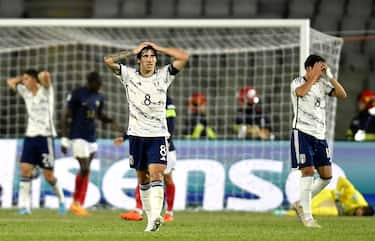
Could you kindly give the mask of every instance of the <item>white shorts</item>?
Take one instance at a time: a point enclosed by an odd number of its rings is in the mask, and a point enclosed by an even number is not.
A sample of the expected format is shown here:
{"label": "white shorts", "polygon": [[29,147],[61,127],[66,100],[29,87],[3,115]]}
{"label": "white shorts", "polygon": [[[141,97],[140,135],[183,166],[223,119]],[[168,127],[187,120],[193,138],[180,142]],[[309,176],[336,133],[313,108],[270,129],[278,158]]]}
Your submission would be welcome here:
{"label": "white shorts", "polygon": [[164,169],[164,174],[169,174],[175,169],[176,165],[176,151],[169,151],[167,155],[167,166],[165,170]]}
{"label": "white shorts", "polygon": [[82,139],[73,139],[72,142],[72,152],[74,157],[79,158],[89,158],[91,154],[97,151],[98,150],[98,146],[97,143],[93,142],[87,142],[86,140]]}

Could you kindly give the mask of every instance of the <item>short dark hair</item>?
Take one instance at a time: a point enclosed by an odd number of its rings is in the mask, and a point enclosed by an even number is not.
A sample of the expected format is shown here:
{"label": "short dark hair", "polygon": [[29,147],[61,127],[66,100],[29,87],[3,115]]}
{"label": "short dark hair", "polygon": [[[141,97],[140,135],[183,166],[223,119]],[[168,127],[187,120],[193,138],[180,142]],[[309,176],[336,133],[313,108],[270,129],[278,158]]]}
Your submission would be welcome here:
{"label": "short dark hair", "polygon": [[38,77],[38,73],[39,73],[37,70],[33,69],[29,69],[25,71],[24,70],[24,74],[26,74],[30,76],[38,81],[39,81]]}
{"label": "short dark hair", "polygon": [[137,55],[137,59],[141,59],[143,53],[149,50],[152,50],[154,53],[157,59],[157,52],[153,47],[149,45],[150,46],[145,46]]}
{"label": "short dark hair", "polygon": [[374,214],[374,210],[372,206],[364,206],[363,208],[362,206],[363,216],[373,216]]}
{"label": "short dark hair", "polygon": [[87,74],[87,81],[88,83],[97,82],[101,82],[101,78],[99,74],[97,72],[93,71],[94,72],[89,72],[91,73]]}
{"label": "short dark hair", "polygon": [[321,62],[326,62],[326,60],[322,57],[318,55],[312,54],[308,56],[304,64],[305,69],[307,69],[307,67],[312,67],[316,64],[314,63]]}

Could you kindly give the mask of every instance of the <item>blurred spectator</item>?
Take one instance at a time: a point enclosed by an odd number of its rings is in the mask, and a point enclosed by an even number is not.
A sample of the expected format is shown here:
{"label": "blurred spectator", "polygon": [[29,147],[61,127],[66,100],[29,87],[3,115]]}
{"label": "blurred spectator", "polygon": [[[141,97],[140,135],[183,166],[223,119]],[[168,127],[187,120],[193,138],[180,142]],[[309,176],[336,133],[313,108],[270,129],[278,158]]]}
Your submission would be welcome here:
{"label": "blurred spectator", "polygon": [[234,131],[236,132],[239,139],[256,139],[267,140],[275,138],[271,132],[270,121],[268,117],[263,113],[260,102],[261,102],[259,97],[255,88],[250,86],[245,86],[238,91],[236,95],[237,103],[237,112],[236,123],[234,126]]}
{"label": "blurred spectator", "polygon": [[375,141],[375,93],[369,90],[365,89],[359,94],[357,99],[358,103],[358,112],[356,116],[352,120],[346,134],[348,140],[363,141]]}
{"label": "blurred spectator", "polygon": [[196,139],[203,138],[216,139],[216,134],[213,128],[208,126],[206,118],[207,106],[207,102],[206,98],[203,94],[199,93],[194,93],[189,97],[188,108],[188,118],[185,124],[185,128],[184,133],[187,138],[191,138]]}

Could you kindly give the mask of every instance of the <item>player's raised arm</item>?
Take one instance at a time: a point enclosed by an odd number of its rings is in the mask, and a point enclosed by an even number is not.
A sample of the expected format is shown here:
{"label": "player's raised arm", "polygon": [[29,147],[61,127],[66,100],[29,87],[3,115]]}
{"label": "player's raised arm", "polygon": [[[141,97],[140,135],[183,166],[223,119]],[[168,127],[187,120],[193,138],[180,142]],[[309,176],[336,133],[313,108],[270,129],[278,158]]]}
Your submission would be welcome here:
{"label": "player's raised arm", "polygon": [[333,87],[334,87],[334,91],[332,92],[332,96],[334,96],[340,99],[344,99],[347,98],[347,94],[344,88],[337,80],[333,75],[329,67],[327,65],[326,67],[326,75],[330,81]]}
{"label": "player's raised arm", "polygon": [[306,80],[306,82],[300,86],[296,88],[295,92],[297,96],[301,97],[305,95],[311,88],[314,83],[319,80],[321,75],[322,75],[323,67],[324,67],[322,62],[316,62],[313,67],[307,67],[306,70],[307,72],[305,76]]}
{"label": "player's raised arm", "polygon": [[142,43],[132,50],[125,50],[121,51],[111,54],[106,55],[104,58],[104,62],[108,68],[110,68],[116,75],[120,75],[120,61],[127,58],[128,57],[133,55],[137,55],[146,45],[143,43]]}
{"label": "player's raised arm", "polygon": [[18,77],[14,77],[7,79],[7,83],[8,87],[14,91],[16,91],[16,88],[17,84],[21,83],[22,81],[22,77],[20,76],[16,76]]}
{"label": "player's raised arm", "polygon": [[173,67],[180,71],[181,70],[182,70],[187,63],[189,59],[189,56],[187,52],[181,49],[173,48],[168,48],[162,47],[154,43],[150,42],[144,42],[143,44],[147,45],[145,46],[150,46],[154,48],[155,50],[172,57],[174,58],[174,61],[172,63]]}
{"label": "player's raised arm", "polygon": [[38,73],[38,78],[40,82],[40,84],[44,87],[48,89],[50,87],[52,82],[50,73],[47,71],[42,71]]}

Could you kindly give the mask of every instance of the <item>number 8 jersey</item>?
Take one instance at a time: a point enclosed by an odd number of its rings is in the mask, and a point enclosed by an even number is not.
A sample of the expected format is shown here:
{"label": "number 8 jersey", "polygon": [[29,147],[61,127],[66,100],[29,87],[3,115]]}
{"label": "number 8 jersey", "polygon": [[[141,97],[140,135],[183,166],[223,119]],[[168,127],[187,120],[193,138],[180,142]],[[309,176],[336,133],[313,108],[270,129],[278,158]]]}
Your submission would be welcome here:
{"label": "number 8 jersey", "polygon": [[167,126],[166,115],[166,101],[167,89],[174,79],[178,71],[171,64],[159,69],[157,69],[153,75],[149,77],[143,77],[138,70],[124,65],[120,64],[120,80],[125,89],[129,106],[129,121],[127,134],[129,135],[143,137],[157,137],[170,136]]}

